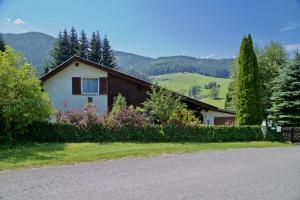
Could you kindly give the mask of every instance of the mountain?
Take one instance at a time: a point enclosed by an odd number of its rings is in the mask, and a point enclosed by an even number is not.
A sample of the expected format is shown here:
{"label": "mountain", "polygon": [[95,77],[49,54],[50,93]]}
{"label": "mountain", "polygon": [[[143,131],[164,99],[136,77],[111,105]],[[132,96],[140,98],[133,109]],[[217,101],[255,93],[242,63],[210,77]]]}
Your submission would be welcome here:
{"label": "mountain", "polygon": [[[119,51],[114,51],[117,61],[119,70],[137,77],[148,80],[149,76],[153,76],[172,73],[183,72],[199,73],[200,74],[218,77],[229,77],[229,67],[233,59],[204,59],[186,56],[175,56],[152,58],[130,53]],[[39,74],[42,73],[43,66],[49,57],[49,55],[55,41],[55,38],[47,34],[36,32],[30,32],[26,33],[18,34],[5,33],[4,38],[5,42],[17,50],[23,52],[24,56],[36,67]]]}
{"label": "mountain", "polygon": [[114,54],[117,60],[118,64],[118,68],[121,69],[125,69],[137,67],[142,65],[146,65],[146,64],[151,62],[155,59],[149,57],[141,56],[136,54],[123,52],[121,51],[114,51]]}
{"label": "mountain", "polygon": [[39,73],[42,72],[42,67],[43,65],[49,57],[50,51],[52,48],[55,41],[55,38],[49,35],[43,33],[35,32],[29,32],[27,33],[17,34],[7,33],[3,35],[4,37],[5,42],[11,46],[18,51],[22,52],[29,62],[36,66]]}

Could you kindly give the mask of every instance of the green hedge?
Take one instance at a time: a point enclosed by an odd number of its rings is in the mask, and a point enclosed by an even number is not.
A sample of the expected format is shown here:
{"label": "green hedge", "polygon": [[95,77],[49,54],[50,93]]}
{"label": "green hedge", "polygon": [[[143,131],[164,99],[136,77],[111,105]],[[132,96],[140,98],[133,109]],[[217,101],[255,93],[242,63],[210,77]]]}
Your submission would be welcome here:
{"label": "green hedge", "polygon": [[[132,127],[110,128],[106,128],[101,125],[96,125],[88,129],[83,129],[69,124],[51,123],[44,122],[35,124],[30,127],[28,132],[17,139],[19,141],[23,140],[41,142],[104,142],[127,141],[154,142],[223,142],[246,141],[259,141],[264,140],[261,131],[260,126],[203,126],[199,127],[167,125],[163,126],[156,125],[143,127]],[[274,132],[269,132],[266,139],[274,141],[278,141],[280,137]]]}
{"label": "green hedge", "polygon": [[274,141],[285,142],[285,140],[282,133],[280,132],[276,132],[276,130],[268,129],[265,140],[270,141]]}

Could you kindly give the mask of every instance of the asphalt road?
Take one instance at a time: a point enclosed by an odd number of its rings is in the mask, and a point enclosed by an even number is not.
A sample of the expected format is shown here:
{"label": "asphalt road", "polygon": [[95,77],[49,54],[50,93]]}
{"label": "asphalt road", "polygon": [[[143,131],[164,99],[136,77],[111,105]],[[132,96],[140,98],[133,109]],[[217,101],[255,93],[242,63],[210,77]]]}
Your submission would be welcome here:
{"label": "asphalt road", "polygon": [[82,164],[13,171],[0,172],[0,199],[26,200],[61,199],[69,200],[74,199],[136,200],[176,200],[180,199],[193,200],[243,199],[260,200],[264,199],[277,200],[300,200],[300,147],[284,148],[247,149],[205,152],[189,154],[169,155],[147,158],[140,158],[88,163]]}

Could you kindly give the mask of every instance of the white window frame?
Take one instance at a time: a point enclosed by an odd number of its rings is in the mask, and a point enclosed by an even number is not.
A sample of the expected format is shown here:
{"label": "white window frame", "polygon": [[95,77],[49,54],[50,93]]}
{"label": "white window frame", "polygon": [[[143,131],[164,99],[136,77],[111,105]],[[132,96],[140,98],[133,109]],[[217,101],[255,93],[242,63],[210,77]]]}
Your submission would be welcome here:
{"label": "white window frame", "polygon": [[[100,91],[99,84],[99,77],[81,77],[81,94],[84,95],[99,95],[99,89]],[[83,79],[97,79],[97,87],[98,89],[96,93],[84,93],[83,90]]]}

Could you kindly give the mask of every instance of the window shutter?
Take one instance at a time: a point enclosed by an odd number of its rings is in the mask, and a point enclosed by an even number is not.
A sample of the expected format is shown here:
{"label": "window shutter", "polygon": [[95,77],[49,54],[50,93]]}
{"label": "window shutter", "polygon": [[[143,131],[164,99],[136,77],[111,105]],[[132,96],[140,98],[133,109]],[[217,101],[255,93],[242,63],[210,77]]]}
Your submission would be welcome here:
{"label": "window shutter", "polygon": [[72,77],[72,94],[75,95],[80,95],[81,93],[81,78],[79,77]]}
{"label": "window shutter", "polygon": [[99,94],[102,95],[108,94],[107,93],[107,78],[101,78],[103,77],[99,78],[99,85],[100,83],[99,88]]}

